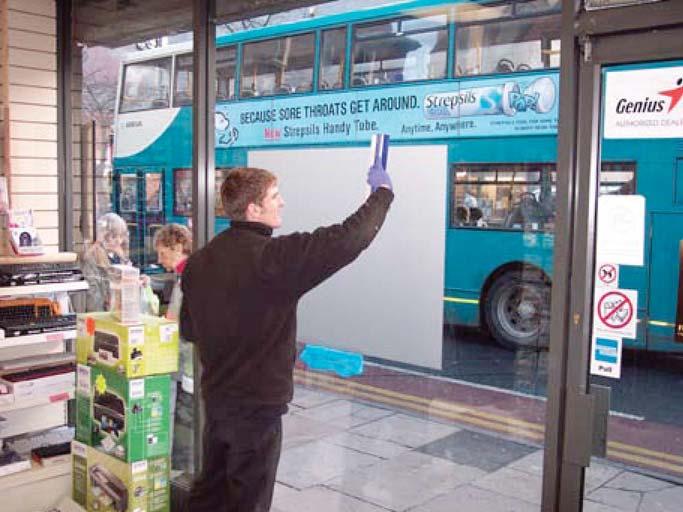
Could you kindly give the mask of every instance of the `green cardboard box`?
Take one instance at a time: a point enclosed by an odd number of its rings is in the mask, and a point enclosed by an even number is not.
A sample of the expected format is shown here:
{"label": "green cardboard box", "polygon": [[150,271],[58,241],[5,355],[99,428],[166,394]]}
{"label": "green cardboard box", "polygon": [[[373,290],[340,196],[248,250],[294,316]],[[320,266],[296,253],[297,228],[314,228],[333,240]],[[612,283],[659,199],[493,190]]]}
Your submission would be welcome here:
{"label": "green cardboard box", "polygon": [[137,324],[124,324],[115,319],[111,312],[79,314],[77,333],[77,363],[112,369],[130,378],[177,372],[178,367],[179,334],[177,322],[149,315],[141,315],[141,322]]}
{"label": "green cardboard box", "polygon": [[101,368],[78,365],[76,380],[76,436],[77,440],[124,461],[131,462],[162,456],[166,456],[170,454],[169,431],[170,413],[169,409],[170,403],[169,399],[171,379],[168,375],[151,376],[129,380],[117,373]]}
{"label": "green cardboard box", "polygon": [[107,512],[170,512],[169,471],[169,457],[161,457],[129,463],[124,462],[96,450],[77,441],[72,441],[72,458],[73,462],[72,475],[72,499],[88,511]]}

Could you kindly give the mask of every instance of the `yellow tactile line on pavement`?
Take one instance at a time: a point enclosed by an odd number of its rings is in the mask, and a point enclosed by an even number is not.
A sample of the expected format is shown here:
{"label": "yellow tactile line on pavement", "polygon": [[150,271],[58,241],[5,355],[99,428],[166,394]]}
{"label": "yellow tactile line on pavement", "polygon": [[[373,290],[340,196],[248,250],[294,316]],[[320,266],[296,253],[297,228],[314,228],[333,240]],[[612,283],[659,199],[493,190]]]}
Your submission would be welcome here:
{"label": "yellow tactile line on pavement", "polygon": [[[335,392],[389,405],[397,406],[425,413],[431,416],[457,421],[502,433],[519,436],[542,444],[544,436],[544,425],[492,413],[481,411],[471,407],[438,399],[430,399],[402,393],[327,375],[314,373],[295,368],[294,375],[296,383],[311,384]],[[608,441],[608,457],[627,462],[635,463],[683,475],[683,457],[614,441]]]}
{"label": "yellow tactile line on pavement", "polygon": [[304,384],[314,384],[328,390],[351,395],[377,402],[398,406],[426,413],[433,416],[460,421],[505,433],[518,435],[542,443],[544,426],[537,424],[481,411],[442,400],[434,400],[401,393],[351,381],[338,379],[334,377],[307,372],[303,370],[295,369],[295,381]]}

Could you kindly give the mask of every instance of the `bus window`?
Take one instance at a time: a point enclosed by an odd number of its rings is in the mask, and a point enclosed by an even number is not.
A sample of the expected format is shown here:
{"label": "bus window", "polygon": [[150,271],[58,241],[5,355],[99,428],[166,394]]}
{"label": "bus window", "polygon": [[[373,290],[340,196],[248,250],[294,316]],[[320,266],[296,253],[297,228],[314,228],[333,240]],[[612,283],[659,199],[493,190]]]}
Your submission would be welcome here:
{"label": "bus window", "polygon": [[[175,216],[179,216],[188,217],[192,215],[192,169],[184,168],[174,169],[173,177],[174,197],[173,211]],[[221,186],[227,174],[232,169],[228,168],[216,168],[215,189],[215,217],[225,217],[223,212],[220,191]]]}
{"label": "bus window", "polygon": [[314,57],[315,51],[315,36],[312,32],[304,35],[291,36],[243,45],[243,55],[241,69],[241,97],[262,96],[312,91]]}
{"label": "bus window", "polygon": [[461,3],[453,7],[455,14],[454,18],[457,23],[465,23],[480,22],[490,20],[500,20],[501,18],[513,16],[512,5],[489,6],[471,3]]}
{"label": "bus window", "polygon": [[[602,162],[601,166],[600,183],[600,195],[626,195],[635,194],[636,179],[635,175],[636,167],[635,162]],[[556,187],[556,173],[552,172],[552,194],[554,198]]]}
{"label": "bus window", "polygon": [[346,28],[326,30],[322,32],[322,47],[320,60],[319,81],[319,90],[330,90],[343,88],[345,66],[346,44]]}
{"label": "bus window", "polygon": [[500,20],[491,23],[461,26],[456,29],[455,71],[457,76],[525,71],[559,66],[560,15],[548,16],[514,20]]}
{"label": "bus window", "polygon": [[225,101],[234,99],[235,89],[236,65],[236,49],[233,45],[232,47],[225,47],[217,48],[216,53],[216,78],[217,82],[216,97],[216,101]]}
{"label": "bus window", "polygon": [[186,54],[176,56],[174,87],[174,107],[192,105],[192,94],[193,90],[192,79],[193,75],[192,54]]}
{"label": "bus window", "polygon": [[600,178],[600,194],[605,195],[626,195],[635,194],[635,162],[603,162]]}
{"label": "bus window", "polygon": [[446,78],[447,66],[448,36],[446,13],[422,17],[397,19],[386,22],[365,24],[354,27],[352,67],[352,86],[359,86],[433,79]]}
{"label": "bus window", "polygon": [[148,61],[128,64],[124,67],[123,76],[123,84],[120,101],[120,112],[124,113],[152,109],[169,108],[169,102],[171,65],[171,57]]}
{"label": "bus window", "polygon": [[[227,47],[217,48],[216,53],[216,101],[225,101],[230,99],[234,99],[235,79],[235,65],[236,51],[234,47]],[[176,57],[174,90],[174,106],[188,106],[192,104],[192,96],[193,58],[192,54],[185,54]]]}
{"label": "bus window", "polygon": [[515,6],[515,11],[517,15],[527,15],[538,14],[551,11],[559,11],[561,8],[561,0],[527,0],[529,1],[518,2]]}
{"label": "bus window", "polygon": [[554,199],[549,181],[550,175],[555,169],[554,164],[533,164],[513,163],[511,164],[458,164],[453,167],[453,188],[451,210],[451,227],[473,227],[493,229],[515,229],[552,231],[554,227]]}

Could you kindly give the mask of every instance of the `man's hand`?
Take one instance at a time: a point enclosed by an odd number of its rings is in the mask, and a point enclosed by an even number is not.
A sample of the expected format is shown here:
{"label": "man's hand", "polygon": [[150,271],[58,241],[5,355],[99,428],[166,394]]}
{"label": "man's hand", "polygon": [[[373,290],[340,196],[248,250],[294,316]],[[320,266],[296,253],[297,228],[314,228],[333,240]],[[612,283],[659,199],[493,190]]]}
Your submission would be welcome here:
{"label": "man's hand", "polygon": [[393,190],[391,179],[382,165],[381,161],[378,158],[369,169],[367,181],[371,188],[372,193],[380,187],[384,187]]}

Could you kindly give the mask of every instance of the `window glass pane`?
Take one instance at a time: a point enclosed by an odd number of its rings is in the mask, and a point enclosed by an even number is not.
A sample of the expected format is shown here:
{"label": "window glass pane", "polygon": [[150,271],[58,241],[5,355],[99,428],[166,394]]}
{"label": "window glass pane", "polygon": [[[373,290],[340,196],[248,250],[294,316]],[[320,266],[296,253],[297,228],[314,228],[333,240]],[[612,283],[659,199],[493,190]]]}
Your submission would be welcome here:
{"label": "window glass pane", "polygon": [[[553,167],[547,164],[478,164],[454,166],[455,175],[451,219],[451,227],[471,227],[501,229],[539,230],[552,231],[554,227],[554,188],[550,184]],[[525,168],[530,170],[511,170]]]}
{"label": "window glass pane", "polygon": [[516,6],[516,14],[521,15],[536,14],[551,11],[560,11],[561,0],[531,0],[526,2],[519,2]]}
{"label": "window glass pane", "polygon": [[192,54],[188,54],[186,55],[180,55],[176,57],[175,72],[174,97],[174,106],[184,106],[192,104],[192,79],[193,75]]}
{"label": "window glass pane", "polygon": [[383,36],[389,34],[395,34],[398,30],[399,20],[387,22],[366,24],[355,27],[354,32],[355,38],[360,39],[371,38],[377,36]]}
{"label": "window glass pane", "polygon": [[496,182],[496,174],[495,170],[490,171],[480,170],[470,170],[464,167],[459,166],[455,171],[456,181],[459,182],[475,183],[480,182]]}
{"label": "window glass pane", "polygon": [[162,177],[161,173],[147,173],[145,176],[145,180],[146,210],[149,212],[161,212],[163,208],[163,200]]}
{"label": "window glass pane", "polygon": [[234,99],[235,89],[236,63],[236,47],[225,47],[216,49],[216,79],[217,83],[216,94],[216,101],[224,101]]}
{"label": "window glass pane", "polygon": [[417,32],[410,32],[400,27],[419,26],[423,29],[436,24],[441,25],[442,16],[427,17],[424,23],[420,18],[356,27],[353,53],[352,86],[359,86],[442,78],[446,77],[448,41],[448,33],[446,28],[441,28]]}
{"label": "window glass pane", "polygon": [[502,182],[509,182],[513,181],[514,175],[514,171],[505,171],[499,170],[497,174],[497,180],[499,183]]}
{"label": "window glass pane", "polygon": [[420,17],[408,18],[401,20],[400,29],[403,32],[415,31],[432,30],[445,27],[447,23],[447,16],[445,13],[436,15]]}
{"label": "window glass pane", "polygon": [[315,38],[313,33],[264,41],[245,45],[243,51],[241,90],[241,97],[272,95],[277,94],[287,94],[310,91],[312,87],[313,68],[315,49]]}
{"label": "window glass pane", "polygon": [[338,89],[343,87],[346,47],[346,28],[341,29],[327,30],[322,33],[322,47],[320,60],[319,83],[319,88],[323,90]]}
{"label": "window glass pane", "polygon": [[120,179],[119,206],[120,212],[135,212],[137,209],[137,176],[133,175],[121,174]]}
{"label": "window glass pane", "polygon": [[454,8],[455,10],[455,17],[456,23],[461,23],[482,21],[501,18],[512,15],[512,6],[509,5],[493,7],[486,7],[479,5],[468,3],[456,5]]}
{"label": "window glass pane", "polygon": [[121,94],[120,109],[122,113],[150,109],[169,108],[170,77],[171,69],[171,57],[140,63],[129,64],[125,66],[124,71],[123,86]]}
{"label": "window glass pane", "polygon": [[600,194],[626,195],[635,193],[635,163],[631,162],[602,162],[600,178]]}
{"label": "window glass pane", "polygon": [[191,169],[174,169],[174,214],[180,216],[190,216],[192,213],[192,173]]}
{"label": "window glass pane", "polygon": [[514,173],[514,181],[517,182],[532,182],[532,183],[540,181],[540,171],[518,171]]}
{"label": "window glass pane", "polygon": [[[174,169],[174,214],[180,216],[192,216],[192,169]],[[218,217],[224,217],[220,192],[220,187],[231,168],[222,168],[216,169],[215,188],[215,215]]]}
{"label": "window glass pane", "polygon": [[[519,20],[509,20],[486,24],[461,27],[456,30],[456,76],[511,72],[547,68],[558,63],[559,55],[560,17],[556,15]],[[550,57],[556,55],[556,60]]]}
{"label": "window glass pane", "polygon": [[227,176],[231,168],[223,168],[219,169],[216,169],[215,188],[215,217],[226,217],[222,207],[221,188],[222,184]]}

